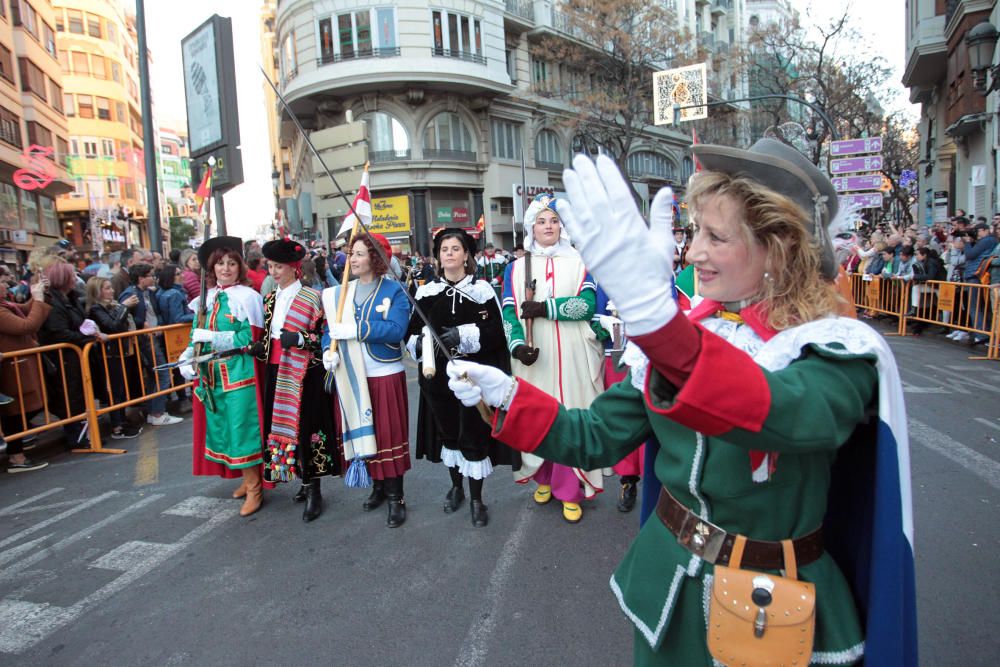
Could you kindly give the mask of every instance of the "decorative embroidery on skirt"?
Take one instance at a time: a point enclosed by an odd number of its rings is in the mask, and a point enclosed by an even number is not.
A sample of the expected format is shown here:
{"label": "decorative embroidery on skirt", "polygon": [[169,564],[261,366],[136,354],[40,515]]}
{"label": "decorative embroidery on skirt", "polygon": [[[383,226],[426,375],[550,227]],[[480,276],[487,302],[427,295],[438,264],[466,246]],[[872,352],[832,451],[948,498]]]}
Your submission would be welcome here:
{"label": "decorative embroidery on skirt", "polygon": [[326,452],[327,435],[321,431],[311,434],[310,442],[312,451],[311,463],[313,470],[316,476],[327,474],[330,470],[332,459]]}

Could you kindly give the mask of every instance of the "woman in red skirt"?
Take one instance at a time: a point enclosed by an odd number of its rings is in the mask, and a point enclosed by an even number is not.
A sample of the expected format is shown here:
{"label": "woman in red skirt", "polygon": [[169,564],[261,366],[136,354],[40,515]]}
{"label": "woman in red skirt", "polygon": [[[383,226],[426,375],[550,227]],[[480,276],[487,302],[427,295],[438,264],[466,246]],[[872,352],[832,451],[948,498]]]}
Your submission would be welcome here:
{"label": "woman in red skirt", "polygon": [[[352,238],[350,245],[350,281],[343,287],[346,291],[342,312],[338,317],[341,286],[325,289],[322,296],[332,343],[324,354],[324,367],[335,375],[337,418],[346,462],[364,461],[374,482],[371,494],[362,506],[370,512],[389,500],[388,527],[397,527],[405,523],[406,513],[403,492],[403,475],[411,466],[408,439],[408,408],[405,373],[402,361],[402,343],[410,315],[410,305],[400,283],[386,276],[391,249],[387,240],[381,234],[360,234]],[[383,252],[376,250],[376,242]]]}

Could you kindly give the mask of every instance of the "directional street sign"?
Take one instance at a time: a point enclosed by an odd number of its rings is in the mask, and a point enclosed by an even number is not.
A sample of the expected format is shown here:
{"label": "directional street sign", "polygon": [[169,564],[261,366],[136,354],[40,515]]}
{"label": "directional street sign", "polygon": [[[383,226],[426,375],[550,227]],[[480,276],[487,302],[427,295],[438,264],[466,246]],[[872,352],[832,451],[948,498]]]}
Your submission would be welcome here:
{"label": "directional street sign", "polygon": [[872,171],[877,171],[881,170],[883,161],[880,155],[851,158],[831,159],[829,164],[830,168],[830,173],[835,175],[859,172]]}
{"label": "directional street sign", "polygon": [[881,174],[866,174],[864,175],[835,177],[831,179],[836,191],[841,192],[871,190],[877,190],[881,188],[883,183]]}
{"label": "directional street sign", "polygon": [[850,139],[831,142],[830,153],[833,156],[842,156],[869,153],[877,153],[881,152],[882,146],[882,137],[868,137],[870,138]]}
{"label": "directional street sign", "polygon": [[841,207],[877,208],[881,208],[883,204],[883,194],[880,192],[864,193],[841,195],[839,201]]}

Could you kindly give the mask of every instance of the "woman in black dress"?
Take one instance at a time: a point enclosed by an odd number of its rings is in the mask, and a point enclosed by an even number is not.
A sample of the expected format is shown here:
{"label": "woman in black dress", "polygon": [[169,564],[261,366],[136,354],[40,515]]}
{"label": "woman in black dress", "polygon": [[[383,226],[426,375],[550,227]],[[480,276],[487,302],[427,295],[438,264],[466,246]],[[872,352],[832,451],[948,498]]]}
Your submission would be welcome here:
{"label": "woman in black dress", "polygon": [[[465,498],[463,478],[468,478],[473,526],[482,527],[488,524],[487,508],[482,501],[483,480],[492,472],[494,465],[515,465],[520,461],[511,450],[492,438],[490,426],[483,421],[476,408],[464,407],[447,387],[447,376],[444,371],[447,360],[437,344],[430,344],[423,332],[424,322],[414,314],[410,321],[407,346],[411,356],[419,361],[419,381],[421,397],[418,413],[417,457],[443,463],[448,467],[452,485],[443,504],[445,513],[454,513]],[[420,308],[427,316],[450,354],[509,371],[510,363],[499,304],[488,282],[475,279],[475,239],[462,229],[445,228],[434,239],[434,254],[441,269],[440,277],[419,287],[415,296]],[[428,362],[433,347],[435,373],[431,374]]]}

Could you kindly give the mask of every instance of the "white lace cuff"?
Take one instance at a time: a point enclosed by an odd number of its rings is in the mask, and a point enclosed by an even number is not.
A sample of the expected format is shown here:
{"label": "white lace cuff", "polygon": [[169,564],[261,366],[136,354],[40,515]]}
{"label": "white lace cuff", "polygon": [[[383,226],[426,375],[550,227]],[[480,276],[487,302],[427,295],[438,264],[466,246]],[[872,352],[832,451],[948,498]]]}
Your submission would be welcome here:
{"label": "white lace cuff", "polygon": [[407,351],[412,359],[419,362],[416,352],[416,344],[419,336],[415,334],[411,335],[407,341],[406,346]]}
{"label": "white lace cuff", "polygon": [[479,327],[475,324],[462,324],[457,327],[460,335],[460,343],[458,347],[458,352],[464,354],[471,354],[479,352],[481,348],[480,343],[480,332]]}
{"label": "white lace cuff", "polygon": [[479,480],[484,479],[492,473],[493,467],[490,459],[487,457],[481,461],[468,461],[460,451],[451,449],[446,447],[442,447],[441,454],[442,463],[447,467],[456,467],[462,475],[474,479]]}
{"label": "white lace cuff", "polygon": [[231,331],[222,331],[213,333],[212,347],[214,352],[224,352],[233,349],[235,346],[234,340],[235,332]]}

